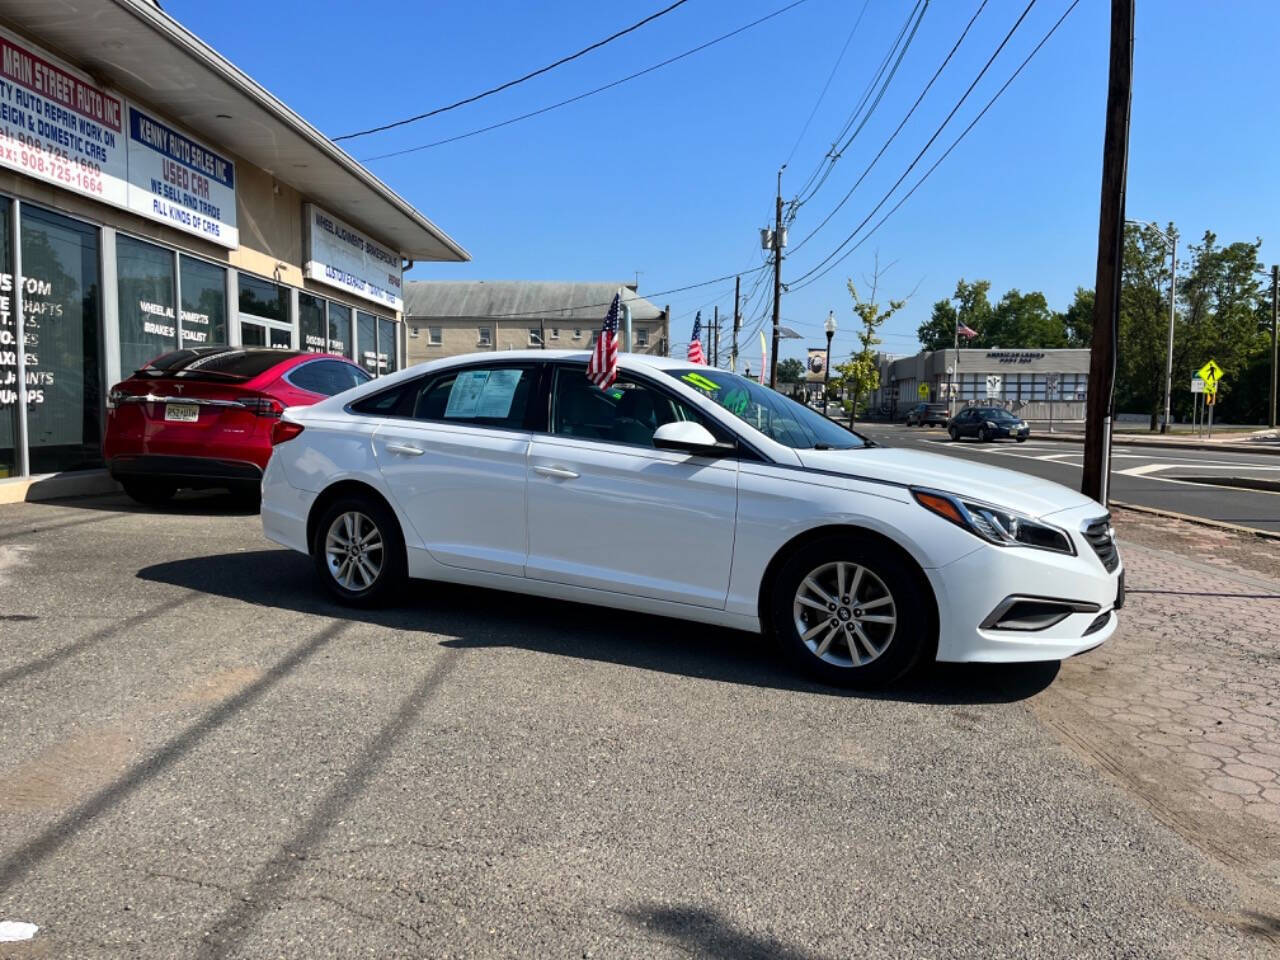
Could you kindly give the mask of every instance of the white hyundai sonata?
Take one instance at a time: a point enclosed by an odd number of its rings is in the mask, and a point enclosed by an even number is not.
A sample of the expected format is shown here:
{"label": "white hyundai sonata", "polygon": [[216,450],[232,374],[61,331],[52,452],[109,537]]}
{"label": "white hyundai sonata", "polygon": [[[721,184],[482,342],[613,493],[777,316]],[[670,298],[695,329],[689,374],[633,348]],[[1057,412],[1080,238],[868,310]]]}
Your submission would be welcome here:
{"label": "white hyundai sonata", "polygon": [[737,374],[672,359],[622,354],[617,382],[600,390],[586,377],[587,353],[537,350],[462,356],[412,367],[304,408],[289,408],[274,429],[275,448],[263,480],[262,519],[267,538],[312,556],[320,580],[339,601],[361,606],[383,601],[407,577],[491,587],[772,634],[798,663],[830,683],[867,686],[888,683],[922,659],[1004,662],[1063,659],[1103,643],[1114,631],[1123,596],[1123,572],[1106,511],[1097,502],[1049,481],[947,457],[880,446]]}

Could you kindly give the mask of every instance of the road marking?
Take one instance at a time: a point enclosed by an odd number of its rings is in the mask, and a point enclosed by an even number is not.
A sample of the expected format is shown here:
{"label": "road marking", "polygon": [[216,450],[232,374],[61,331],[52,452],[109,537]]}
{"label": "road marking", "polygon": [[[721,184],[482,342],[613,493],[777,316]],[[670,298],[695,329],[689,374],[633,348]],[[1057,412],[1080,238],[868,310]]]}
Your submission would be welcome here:
{"label": "road marking", "polygon": [[1157,471],[1167,469],[1167,465],[1161,464],[1146,464],[1114,472],[1125,475],[1132,476],[1144,476]]}

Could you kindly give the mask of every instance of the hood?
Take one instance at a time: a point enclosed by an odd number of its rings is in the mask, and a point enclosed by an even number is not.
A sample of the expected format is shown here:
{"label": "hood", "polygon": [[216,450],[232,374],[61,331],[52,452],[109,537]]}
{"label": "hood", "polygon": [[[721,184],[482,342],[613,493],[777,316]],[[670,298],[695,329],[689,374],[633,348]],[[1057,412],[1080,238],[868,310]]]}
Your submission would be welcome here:
{"label": "hood", "polygon": [[1082,494],[1060,484],[1018,472],[949,456],[897,448],[874,447],[854,450],[795,450],[804,467],[906,485],[927,487],[1009,508],[1034,517],[1041,517],[1064,510],[1094,505],[1100,515],[1106,512],[1099,504]]}

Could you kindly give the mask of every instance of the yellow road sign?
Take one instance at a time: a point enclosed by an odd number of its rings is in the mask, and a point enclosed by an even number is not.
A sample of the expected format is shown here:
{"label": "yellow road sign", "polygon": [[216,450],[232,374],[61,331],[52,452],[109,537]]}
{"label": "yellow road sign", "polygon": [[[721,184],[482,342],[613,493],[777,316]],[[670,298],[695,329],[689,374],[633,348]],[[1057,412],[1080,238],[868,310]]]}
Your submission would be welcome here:
{"label": "yellow road sign", "polygon": [[918,387],[918,397],[923,400],[927,400],[930,392],[927,384],[921,383]]}
{"label": "yellow road sign", "polygon": [[1223,374],[1223,370],[1214,360],[1210,359],[1206,364],[1197,371],[1197,376],[1204,381],[1205,385],[1204,391],[1207,393],[1216,393],[1217,385]]}

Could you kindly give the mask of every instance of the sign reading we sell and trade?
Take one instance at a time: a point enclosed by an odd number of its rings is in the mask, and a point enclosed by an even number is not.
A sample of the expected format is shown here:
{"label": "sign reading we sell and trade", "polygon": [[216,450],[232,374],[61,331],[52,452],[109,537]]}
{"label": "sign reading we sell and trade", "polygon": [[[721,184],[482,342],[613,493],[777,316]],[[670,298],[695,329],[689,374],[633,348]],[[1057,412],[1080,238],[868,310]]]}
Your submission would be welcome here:
{"label": "sign reading we sell and trade", "polygon": [[68,190],[121,207],[126,204],[126,154],[123,132],[124,104],[119,97],[96,86],[90,78],[7,32],[0,31],[0,165]]}
{"label": "sign reading we sell and trade", "polygon": [[403,310],[402,283],[402,261],[399,254],[382,245],[343,221],[313,204],[304,204],[304,211],[308,222],[306,259],[304,270],[305,276],[399,311]]}
{"label": "sign reading we sell and trade", "polygon": [[231,249],[238,247],[234,162],[220,155],[200,142],[130,104],[128,108],[128,208],[134,212]]}

